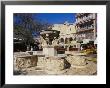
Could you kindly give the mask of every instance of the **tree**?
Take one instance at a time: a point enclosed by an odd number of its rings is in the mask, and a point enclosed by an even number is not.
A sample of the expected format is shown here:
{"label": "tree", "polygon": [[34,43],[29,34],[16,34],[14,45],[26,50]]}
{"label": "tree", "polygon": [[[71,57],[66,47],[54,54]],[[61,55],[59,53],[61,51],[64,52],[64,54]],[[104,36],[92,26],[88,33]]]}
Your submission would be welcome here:
{"label": "tree", "polygon": [[34,43],[33,37],[33,33],[34,34],[42,30],[44,30],[49,29],[47,28],[51,25],[50,24],[41,22],[42,21],[36,20],[35,21],[34,15],[35,15],[37,14],[27,13],[14,13],[14,37],[20,38],[24,39],[24,41],[26,45],[30,45],[30,44]]}

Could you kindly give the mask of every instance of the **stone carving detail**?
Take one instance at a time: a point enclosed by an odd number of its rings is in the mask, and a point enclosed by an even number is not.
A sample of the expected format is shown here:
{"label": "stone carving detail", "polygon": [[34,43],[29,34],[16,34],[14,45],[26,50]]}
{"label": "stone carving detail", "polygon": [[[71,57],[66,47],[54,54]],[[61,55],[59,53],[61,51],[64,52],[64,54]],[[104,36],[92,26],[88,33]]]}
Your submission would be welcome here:
{"label": "stone carving detail", "polygon": [[80,56],[69,56],[68,55],[67,60],[71,65],[76,66],[82,66],[86,65],[86,59],[84,57]]}
{"label": "stone carving detail", "polygon": [[52,45],[55,46],[59,45],[58,44],[59,39],[55,38],[54,39],[52,42]]}
{"label": "stone carving detail", "polygon": [[43,57],[39,57],[38,59],[37,66],[44,68],[45,66],[45,58]]}
{"label": "stone carving detail", "polygon": [[47,42],[42,38],[44,37],[41,37],[41,42],[42,46],[47,46]]}
{"label": "stone carving detail", "polygon": [[27,56],[23,57],[17,57],[16,61],[16,65],[17,69],[21,69],[28,68],[33,66],[37,66],[37,58],[38,60],[37,56]]}
{"label": "stone carving detail", "polygon": [[51,73],[56,74],[57,74],[63,70],[64,70],[64,59],[61,59],[53,57],[48,57],[50,58],[45,59],[45,71],[49,74],[53,74]]}

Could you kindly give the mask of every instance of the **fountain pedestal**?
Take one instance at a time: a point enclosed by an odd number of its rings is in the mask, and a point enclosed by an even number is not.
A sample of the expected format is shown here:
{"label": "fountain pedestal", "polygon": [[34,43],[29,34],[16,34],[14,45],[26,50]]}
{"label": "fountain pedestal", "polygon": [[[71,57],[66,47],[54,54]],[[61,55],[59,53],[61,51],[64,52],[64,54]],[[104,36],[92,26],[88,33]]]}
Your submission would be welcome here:
{"label": "fountain pedestal", "polygon": [[54,30],[46,30],[44,31],[43,31],[40,33],[42,42],[43,53],[45,56],[45,65],[44,69],[45,67],[45,72],[49,74],[61,74],[65,72],[64,68],[65,70],[65,62],[64,57],[62,58],[63,57],[58,57],[57,53],[57,49],[59,45],[58,44],[59,39],[58,41],[59,33],[61,32]]}
{"label": "fountain pedestal", "polygon": [[65,68],[64,64],[65,65],[64,61],[65,63],[65,60],[57,57],[47,57],[45,60],[45,72],[48,74],[63,74],[65,72],[64,68]]}
{"label": "fountain pedestal", "polygon": [[57,51],[54,46],[46,46],[44,47],[43,48],[43,54],[46,56],[57,56]]}

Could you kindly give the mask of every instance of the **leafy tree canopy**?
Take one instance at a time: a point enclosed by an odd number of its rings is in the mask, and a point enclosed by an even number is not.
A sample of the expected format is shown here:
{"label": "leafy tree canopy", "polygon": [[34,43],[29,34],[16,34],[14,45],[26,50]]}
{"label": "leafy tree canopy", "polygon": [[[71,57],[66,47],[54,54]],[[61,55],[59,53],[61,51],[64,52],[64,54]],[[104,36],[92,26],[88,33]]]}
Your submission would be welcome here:
{"label": "leafy tree canopy", "polygon": [[23,43],[24,41],[26,45],[31,45],[29,44],[34,43],[33,36],[33,34],[39,34],[36,32],[40,32],[42,30],[46,30],[50,27],[48,26],[52,26],[50,24],[42,22],[38,19],[36,19],[35,20],[34,15],[38,15],[37,14],[27,13],[15,13],[14,16],[14,36],[15,38],[19,38],[23,39]]}

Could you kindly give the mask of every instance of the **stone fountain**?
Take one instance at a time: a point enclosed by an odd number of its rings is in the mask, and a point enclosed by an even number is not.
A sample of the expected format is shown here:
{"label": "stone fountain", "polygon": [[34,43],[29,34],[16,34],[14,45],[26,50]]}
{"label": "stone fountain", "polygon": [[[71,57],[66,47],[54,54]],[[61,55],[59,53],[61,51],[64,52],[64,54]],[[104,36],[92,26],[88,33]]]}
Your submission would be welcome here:
{"label": "stone fountain", "polygon": [[56,30],[44,30],[46,31],[41,31],[40,33],[41,37],[43,50],[43,54],[45,55],[45,71],[49,74],[60,74],[64,73],[65,65],[65,57],[59,57],[57,54],[58,42],[59,34],[60,32]]}
{"label": "stone fountain", "polygon": [[53,56],[57,56],[57,51],[58,41],[59,33],[61,32],[54,30],[44,30],[46,31],[41,31],[40,33],[41,37],[43,50],[43,54],[47,57]]}

